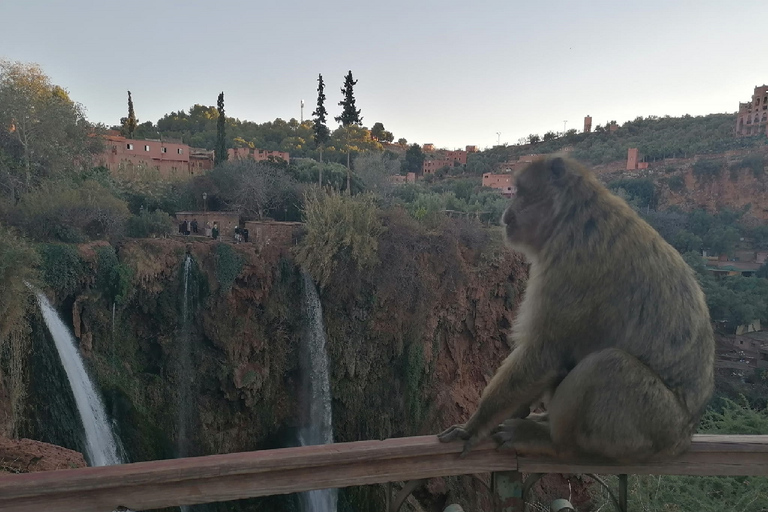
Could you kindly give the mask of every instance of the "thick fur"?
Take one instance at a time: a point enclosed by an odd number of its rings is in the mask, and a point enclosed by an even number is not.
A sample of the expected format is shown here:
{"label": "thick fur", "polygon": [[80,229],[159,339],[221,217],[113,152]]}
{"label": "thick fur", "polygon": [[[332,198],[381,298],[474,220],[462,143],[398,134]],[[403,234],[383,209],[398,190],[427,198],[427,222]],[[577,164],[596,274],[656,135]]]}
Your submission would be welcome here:
{"label": "thick fur", "polygon": [[[504,447],[513,448],[522,454],[562,456],[588,455],[624,462],[638,461],[675,456],[685,451],[713,391],[714,341],[707,305],[694,274],[675,249],[670,246],[621,199],[608,192],[587,169],[569,159],[550,157],[536,161],[515,175],[517,193],[503,216],[506,239],[512,248],[525,254],[531,264],[527,288],[512,332],[514,348],[483,392],[478,409],[464,425],[454,425],[439,435],[440,441],[465,440],[465,453],[481,439],[491,434]],[[550,396],[546,414],[529,415],[530,407],[543,396]]]}

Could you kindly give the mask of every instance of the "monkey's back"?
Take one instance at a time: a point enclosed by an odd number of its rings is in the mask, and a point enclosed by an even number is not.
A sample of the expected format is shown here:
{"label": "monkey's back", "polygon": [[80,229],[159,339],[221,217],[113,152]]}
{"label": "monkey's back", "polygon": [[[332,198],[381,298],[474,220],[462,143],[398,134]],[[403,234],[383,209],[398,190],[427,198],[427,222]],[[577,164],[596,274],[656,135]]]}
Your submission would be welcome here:
{"label": "monkey's back", "polygon": [[[579,185],[588,188],[575,193],[573,203],[564,205],[547,249],[532,263],[530,287],[521,310],[525,312],[518,329],[542,329],[548,342],[565,344],[563,350],[571,356],[566,365],[572,366],[591,353],[610,347],[619,348],[634,356],[654,371],[677,396],[696,421],[711,396],[714,384],[714,337],[704,296],[693,272],[678,252],[621,200],[611,194],[595,180],[586,179]],[[536,311],[557,311],[538,318]]]}

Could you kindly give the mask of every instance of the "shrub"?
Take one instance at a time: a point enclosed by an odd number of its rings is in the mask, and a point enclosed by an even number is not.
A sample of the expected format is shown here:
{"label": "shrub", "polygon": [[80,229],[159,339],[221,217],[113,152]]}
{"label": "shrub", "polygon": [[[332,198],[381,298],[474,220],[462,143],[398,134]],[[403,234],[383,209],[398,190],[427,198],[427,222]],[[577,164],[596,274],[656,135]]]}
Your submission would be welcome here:
{"label": "shrub", "polygon": [[132,216],[128,219],[126,232],[127,236],[134,238],[145,238],[163,236],[171,233],[174,226],[174,221],[168,214],[160,210],[149,212],[143,210],[137,215]]}
{"label": "shrub", "polygon": [[38,247],[41,258],[42,277],[46,284],[52,288],[59,297],[66,297],[74,293],[87,279],[89,272],[87,266],[78,253],[76,247],[64,244],[44,244]]}
{"label": "shrub", "polygon": [[37,190],[23,196],[18,206],[12,213],[13,222],[20,227],[31,237],[40,241],[55,241],[67,243],[77,243],[92,239],[110,239],[120,235],[129,212],[125,202],[113,196],[110,191],[95,181],[86,181],[77,187],[64,183],[49,183]]}
{"label": "shrub", "polygon": [[126,265],[120,263],[115,252],[111,246],[101,247],[97,249],[97,276],[96,283],[98,287],[109,301],[119,304],[123,304],[129,296],[133,274],[132,269]]}
{"label": "shrub", "polygon": [[6,227],[0,226],[0,347],[8,332],[18,327],[27,309],[29,293],[25,283],[33,283],[36,278],[35,266],[39,260],[38,254],[28,245],[24,239],[17,237],[15,233]]}
{"label": "shrub", "polygon": [[683,176],[679,174],[672,176],[668,179],[668,185],[671,191],[680,192],[686,188],[685,180]]}
{"label": "shrub", "polygon": [[621,179],[613,181],[609,185],[609,189],[615,191],[622,188],[628,196],[628,202],[635,202],[640,207],[646,207],[655,208],[657,204],[657,198],[655,186],[652,180],[645,178],[639,179]]}
{"label": "shrub", "polygon": [[698,160],[693,165],[693,173],[697,180],[706,181],[710,181],[719,177],[721,173],[723,165],[723,162],[719,160]]}
{"label": "shrub", "polygon": [[378,262],[378,241],[383,229],[373,194],[365,194],[350,196],[337,193],[327,194],[312,188],[305,196],[304,214],[306,229],[306,235],[299,245],[296,256],[298,262],[303,265],[317,283],[323,288],[340,262],[349,263],[361,270],[373,268]]}
{"label": "shrub", "polygon": [[233,285],[235,280],[240,273],[244,262],[242,256],[236,253],[231,246],[225,243],[218,243],[215,250],[215,274],[223,293],[228,293]]}

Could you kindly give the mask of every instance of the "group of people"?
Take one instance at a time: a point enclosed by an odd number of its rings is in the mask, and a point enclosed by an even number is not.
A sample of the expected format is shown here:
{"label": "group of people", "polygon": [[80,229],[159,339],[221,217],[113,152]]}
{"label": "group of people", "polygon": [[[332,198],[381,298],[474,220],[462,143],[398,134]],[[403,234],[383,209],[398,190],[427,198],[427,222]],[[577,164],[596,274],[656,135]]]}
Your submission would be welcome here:
{"label": "group of people", "polygon": [[234,233],[235,243],[248,242],[249,232],[247,228],[245,227],[240,228],[239,226],[235,226]]}
{"label": "group of people", "polygon": [[[198,220],[194,219],[190,221],[186,220],[179,223],[179,233],[185,235],[200,235]],[[205,230],[204,235],[211,238],[216,239],[219,237],[220,231],[218,222],[213,222],[207,221],[204,230]]]}

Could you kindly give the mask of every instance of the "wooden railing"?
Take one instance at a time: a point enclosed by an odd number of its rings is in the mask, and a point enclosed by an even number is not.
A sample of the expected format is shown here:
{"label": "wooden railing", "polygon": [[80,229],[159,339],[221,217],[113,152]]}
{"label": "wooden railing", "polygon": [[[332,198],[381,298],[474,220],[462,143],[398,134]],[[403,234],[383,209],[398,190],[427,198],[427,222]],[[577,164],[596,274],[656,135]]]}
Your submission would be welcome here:
{"label": "wooden railing", "polygon": [[504,472],[537,473],[656,474],[695,475],[768,475],[768,436],[695,436],[691,450],[679,458],[669,461],[626,466],[594,463],[589,461],[566,461],[541,458],[516,457],[513,452],[498,452],[491,442],[477,446],[465,459],[458,459],[461,443],[442,444],[433,436],[416,437],[270,450],[57,471],[0,476],[0,511],[28,512],[106,512],[122,507],[137,510],[203,503],[320,489],[468,474]]}

